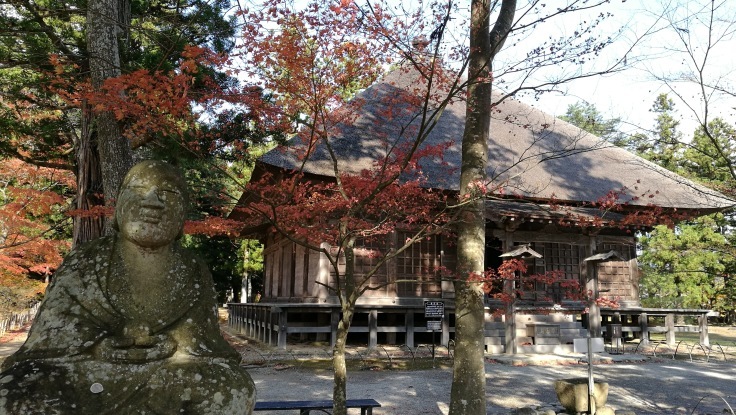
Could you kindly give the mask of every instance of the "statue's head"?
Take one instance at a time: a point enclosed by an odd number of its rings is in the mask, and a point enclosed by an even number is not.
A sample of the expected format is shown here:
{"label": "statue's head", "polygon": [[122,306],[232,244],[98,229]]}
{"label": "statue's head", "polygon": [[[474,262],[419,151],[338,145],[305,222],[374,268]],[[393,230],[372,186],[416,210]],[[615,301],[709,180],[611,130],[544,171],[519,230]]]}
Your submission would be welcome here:
{"label": "statue's head", "polygon": [[118,197],[115,211],[114,226],[122,235],[126,239],[142,247],[151,248],[161,247],[169,244],[182,235],[186,211],[187,198],[185,181],[178,169],[162,161],[147,160],[139,163],[132,167],[123,180]]}

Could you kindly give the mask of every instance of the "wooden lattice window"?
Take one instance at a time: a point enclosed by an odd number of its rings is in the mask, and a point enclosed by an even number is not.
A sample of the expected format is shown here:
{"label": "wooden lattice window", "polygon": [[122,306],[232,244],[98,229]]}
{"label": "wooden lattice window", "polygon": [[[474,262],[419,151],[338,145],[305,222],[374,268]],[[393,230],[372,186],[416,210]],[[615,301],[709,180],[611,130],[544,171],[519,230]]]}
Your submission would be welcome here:
{"label": "wooden lattice window", "polygon": [[612,250],[616,251],[626,261],[630,260],[636,257],[636,248],[634,243],[629,244],[619,243],[612,243],[605,242],[597,244],[597,252],[602,253],[610,252]]}
{"label": "wooden lattice window", "polygon": [[296,273],[295,263],[296,257],[294,246],[291,242],[281,247],[280,276],[281,282],[279,288],[280,295],[285,297],[294,295],[294,288]]}
{"label": "wooden lattice window", "polygon": [[636,248],[633,242],[631,244],[619,243],[599,243],[597,247],[598,252],[607,252],[614,250],[625,260],[619,261],[608,261],[598,265],[598,269],[599,289],[603,291],[602,296],[610,299],[638,301],[638,294],[636,287],[637,283],[635,273],[631,268],[636,266],[629,261],[636,258]]}
{"label": "wooden lattice window", "polygon": [[[356,282],[360,283],[367,274],[375,268],[384,257],[386,252],[387,240],[384,238],[375,238],[370,240],[359,241],[354,249],[354,274]],[[368,283],[372,287],[381,287],[380,289],[367,291],[365,295],[381,295],[386,292],[387,278],[386,265],[384,264],[372,275]],[[343,277],[346,270],[345,265],[345,257],[342,253],[338,259],[338,265],[339,271]],[[334,255],[338,254],[336,248],[331,248],[331,254]],[[334,281],[335,275],[333,268],[331,272],[332,281]]]}
{"label": "wooden lattice window", "polygon": [[[355,275],[362,280],[367,274],[375,269],[386,254],[387,238],[375,238],[368,241],[362,241],[360,247],[355,249]],[[384,264],[375,270],[368,283],[372,287],[380,287],[380,289],[367,291],[366,295],[384,295],[387,290],[387,278],[386,265]]]}
{"label": "wooden lattice window", "polygon": [[[541,243],[537,242],[532,244],[532,249],[542,254],[543,258],[534,260],[534,267],[528,270],[533,273],[542,274],[549,272],[560,272],[563,279],[577,281],[584,285],[584,280],[581,275],[581,264],[584,254],[584,247],[579,245],[564,243]],[[541,300],[548,300],[558,303],[569,297],[569,293],[564,290],[559,284],[553,284],[549,286],[540,282],[536,282],[533,287],[533,298],[525,297],[530,299]]]}
{"label": "wooden lattice window", "polygon": [[[412,245],[396,257],[396,267],[397,288],[399,296],[418,297],[441,297],[441,282],[439,276],[439,269],[442,264],[441,257],[441,237],[426,237]],[[411,237],[411,233],[398,232],[399,244]]]}

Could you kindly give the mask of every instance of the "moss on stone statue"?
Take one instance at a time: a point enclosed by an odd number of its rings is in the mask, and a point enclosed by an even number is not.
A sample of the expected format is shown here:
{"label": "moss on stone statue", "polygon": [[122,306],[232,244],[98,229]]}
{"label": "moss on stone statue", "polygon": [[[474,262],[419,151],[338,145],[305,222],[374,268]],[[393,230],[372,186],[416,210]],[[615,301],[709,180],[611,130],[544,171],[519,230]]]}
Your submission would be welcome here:
{"label": "moss on stone statue", "polygon": [[19,351],[4,361],[0,378],[0,414],[44,414],[250,414],[255,401],[255,388],[249,375],[239,365],[241,356],[221,337],[217,321],[216,298],[210,273],[201,261],[180,247],[177,240],[181,236],[186,210],[186,188],[179,172],[163,162],[145,161],[133,167],[123,182],[115,213],[115,233],[76,248],[66,259],[55,275],[26,342]]}

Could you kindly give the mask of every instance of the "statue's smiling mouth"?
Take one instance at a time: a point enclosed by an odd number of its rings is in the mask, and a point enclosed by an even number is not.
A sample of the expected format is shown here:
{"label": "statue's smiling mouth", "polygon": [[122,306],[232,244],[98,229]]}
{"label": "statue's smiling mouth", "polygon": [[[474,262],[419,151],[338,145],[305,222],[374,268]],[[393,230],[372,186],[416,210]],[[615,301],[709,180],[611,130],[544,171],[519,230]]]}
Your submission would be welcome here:
{"label": "statue's smiling mouth", "polygon": [[163,210],[159,209],[154,209],[142,207],[139,212],[140,221],[153,224],[157,224],[161,222],[163,215]]}

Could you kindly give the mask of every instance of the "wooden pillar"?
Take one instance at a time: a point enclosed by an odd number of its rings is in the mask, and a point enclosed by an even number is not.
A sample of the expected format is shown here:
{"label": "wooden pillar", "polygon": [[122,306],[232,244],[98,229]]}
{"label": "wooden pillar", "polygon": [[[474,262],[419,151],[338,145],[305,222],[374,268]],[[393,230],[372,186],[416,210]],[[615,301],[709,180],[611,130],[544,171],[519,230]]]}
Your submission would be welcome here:
{"label": "wooden pillar", "polygon": [[643,345],[647,345],[649,342],[648,316],[646,312],[642,312],[639,316],[639,324],[641,331],[641,340],[640,340]]}
{"label": "wooden pillar", "polygon": [[248,312],[249,320],[249,337],[256,338],[257,338],[256,332],[258,320],[257,309],[255,306],[249,306],[249,314]]}
{"label": "wooden pillar", "polygon": [[228,327],[238,329],[237,325],[237,321],[236,319],[237,313],[235,309],[236,308],[229,304],[228,309]]}
{"label": "wooden pillar", "polygon": [[449,320],[449,316],[447,312],[446,311],[442,318],[441,326],[442,330],[441,339],[441,345],[443,345],[447,347],[449,345],[450,335]]}
{"label": "wooden pillar", "polygon": [[[598,284],[598,274],[597,272],[598,262],[588,261],[585,265],[587,275],[586,290],[591,293],[592,297],[589,302],[588,309],[588,329],[591,338],[597,338],[602,336],[601,327],[601,318],[600,309],[596,301],[599,295]],[[596,254],[596,237],[591,235],[589,238],[589,243],[587,249],[587,257]]]}
{"label": "wooden pillar", "polygon": [[270,317],[270,313],[266,314],[265,308],[259,312],[260,316],[260,320],[259,329],[260,332],[259,337],[260,341],[268,345],[268,337],[266,328],[269,323],[268,317]]}
{"label": "wooden pillar", "polygon": [[267,338],[267,344],[271,345],[275,345],[275,340],[274,336],[275,328],[275,322],[274,322],[276,317],[273,313],[269,312],[266,316],[267,320],[266,330]]}
{"label": "wooden pillar", "polygon": [[270,334],[271,314],[268,310],[264,308],[261,312],[261,316],[262,320],[261,329],[262,342],[266,344],[271,344],[270,339],[271,338]]}
{"label": "wooden pillar", "polygon": [[261,325],[263,321],[261,317],[261,311],[260,309],[256,307],[253,311],[253,317],[255,320],[253,328],[254,331],[255,329],[255,333],[253,333],[253,337],[254,337],[259,341],[263,341],[263,338],[261,338]]}
{"label": "wooden pillar", "polygon": [[595,268],[597,264],[593,263],[588,263],[588,267],[593,268],[587,272],[590,277],[585,287],[587,291],[593,294],[593,296],[588,303],[588,332],[590,333],[590,337],[601,337],[601,310],[595,300],[598,296],[596,287],[597,283],[595,273]]}
{"label": "wooden pillar", "polygon": [[234,329],[240,333],[240,329],[238,326],[237,316],[238,314],[236,307],[229,305],[228,308],[228,325],[229,327]]}
{"label": "wooden pillar", "polygon": [[707,314],[702,314],[697,318],[699,319],[700,333],[700,342],[702,345],[709,346],[709,337],[707,319]]}
{"label": "wooden pillar", "polygon": [[670,313],[665,315],[666,338],[666,344],[673,347],[676,341],[675,336],[675,323],[674,314]]}
{"label": "wooden pillar", "polygon": [[243,312],[243,317],[245,321],[242,324],[243,331],[247,337],[252,337],[252,328],[253,310],[252,306],[248,305],[242,306]]}
{"label": "wooden pillar", "polygon": [[409,308],[406,312],[405,317],[406,342],[406,345],[411,348],[414,348],[414,310]]}
{"label": "wooden pillar", "polygon": [[[317,326],[321,327],[324,326],[330,326],[330,316],[332,315],[322,312],[317,312]],[[327,333],[316,333],[316,342],[322,342],[327,341]]]}
{"label": "wooden pillar", "polygon": [[[505,305],[506,308],[504,322],[504,335],[505,343],[504,354],[516,354],[517,350],[516,329],[516,323],[515,300],[516,296],[515,289],[515,282],[512,280],[505,280],[503,286],[504,293],[511,299],[509,303]],[[505,229],[504,251],[510,251],[513,246],[513,231],[519,226],[506,224]]]}
{"label": "wooden pillar", "polygon": [[601,324],[600,309],[597,304],[594,298],[589,302],[588,325],[589,332],[591,338],[601,337]]}
{"label": "wooden pillar", "polygon": [[506,311],[504,321],[505,325],[505,331],[504,335],[505,343],[505,354],[516,354],[516,318],[515,307],[513,303],[506,305]]}
{"label": "wooden pillar", "polygon": [[257,309],[253,306],[248,306],[248,310],[247,317],[248,319],[246,335],[249,337],[256,338]]}
{"label": "wooden pillar", "polygon": [[371,309],[368,314],[369,336],[369,341],[368,348],[375,348],[377,345],[377,309]]}
{"label": "wooden pillar", "polygon": [[278,326],[277,343],[277,347],[282,349],[286,349],[287,345],[287,341],[288,313],[286,309],[279,309],[278,316]]}
{"label": "wooden pillar", "polygon": [[250,311],[250,307],[245,304],[236,306],[238,309],[238,314],[241,314],[238,318],[239,321],[236,323],[238,326],[238,333],[244,334],[248,337],[248,314]]}
{"label": "wooden pillar", "polygon": [[238,333],[248,335],[247,329],[248,317],[248,313],[249,309],[247,305],[239,305],[237,306],[229,305],[229,309],[233,310],[233,309],[237,308],[236,313],[239,315],[238,320],[240,320],[236,322],[237,328]]}
{"label": "wooden pillar", "polygon": [[270,325],[272,320],[270,320],[271,316],[270,312],[264,307],[261,311],[261,319],[262,323],[260,325],[261,334],[262,340],[260,340],[266,344],[271,344],[270,340],[271,336],[270,337],[271,329]]}
{"label": "wooden pillar", "polygon": [[[386,335],[386,343],[388,344],[395,345],[396,343],[396,333],[397,332],[393,331],[391,332],[387,332]],[[387,314],[387,322],[388,326],[393,327],[397,326],[396,325],[396,314],[394,313],[389,313],[391,314]]]}
{"label": "wooden pillar", "polygon": [[331,347],[334,347],[336,343],[337,330],[340,317],[340,310],[335,308],[331,310],[330,318],[331,338],[330,343]]}

